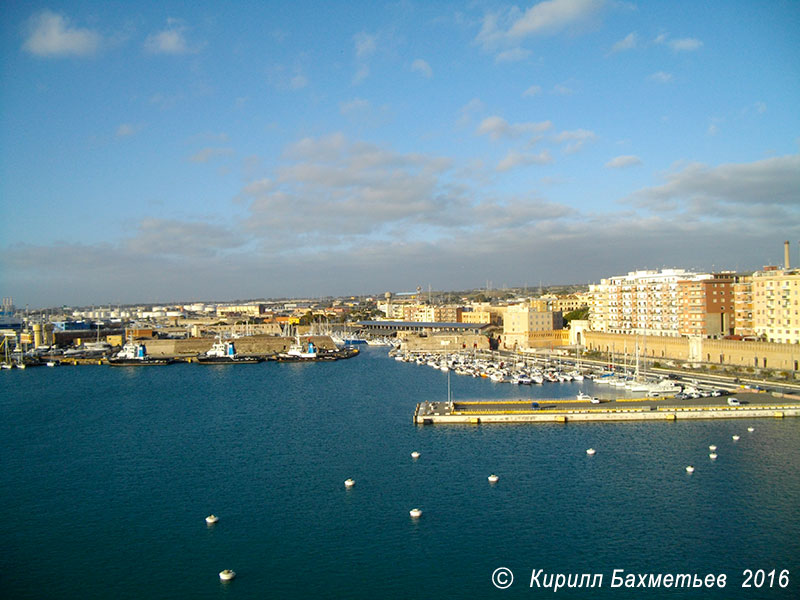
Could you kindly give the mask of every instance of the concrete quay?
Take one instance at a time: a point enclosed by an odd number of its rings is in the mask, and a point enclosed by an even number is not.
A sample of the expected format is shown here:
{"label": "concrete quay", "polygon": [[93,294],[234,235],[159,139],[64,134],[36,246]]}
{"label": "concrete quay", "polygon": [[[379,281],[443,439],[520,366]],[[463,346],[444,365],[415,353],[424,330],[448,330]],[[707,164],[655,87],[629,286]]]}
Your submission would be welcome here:
{"label": "concrete quay", "polygon": [[[777,418],[800,416],[800,397],[794,396],[775,397],[768,394],[743,393],[736,396],[742,404],[736,406],[727,405],[727,397],[686,400],[644,398],[638,399],[621,399],[595,404],[590,402],[567,399],[500,400],[439,402],[424,402],[416,405],[413,422],[420,425],[439,424],[541,423],[596,422],[629,421],[674,421],[688,419]],[[534,402],[538,404],[538,408],[531,407]]]}

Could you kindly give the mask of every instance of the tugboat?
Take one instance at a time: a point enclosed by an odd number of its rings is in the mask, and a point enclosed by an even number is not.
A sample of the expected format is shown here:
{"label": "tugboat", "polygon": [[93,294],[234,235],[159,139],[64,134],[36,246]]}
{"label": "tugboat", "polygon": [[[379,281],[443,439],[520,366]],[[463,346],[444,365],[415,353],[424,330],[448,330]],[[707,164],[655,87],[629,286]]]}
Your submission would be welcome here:
{"label": "tugboat", "polygon": [[237,355],[233,341],[223,341],[219,338],[204,355],[200,355],[197,359],[199,364],[209,365],[226,364],[255,364],[261,362],[263,359],[259,357]]}
{"label": "tugboat", "polygon": [[174,360],[167,358],[155,358],[147,355],[145,344],[131,341],[125,344],[122,350],[113,357],[108,359],[109,366],[157,366],[171,364]]}
{"label": "tugboat", "polygon": [[302,362],[325,361],[331,361],[349,358],[353,357],[359,354],[359,349],[352,347],[346,347],[342,349],[331,350],[319,349],[311,339],[307,338],[305,342],[301,342],[299,334],[291,345],[288,351],[278,354],[275,360],[283,362]]}
{"label": "tugboat", "polygon": [[305,345],[300,342],[298,337],[295,343],[290,348],[287,353],[288,356],[297,359],[313,360],[318,358],[318,354],[317,349],[313,342],[309,339]]}

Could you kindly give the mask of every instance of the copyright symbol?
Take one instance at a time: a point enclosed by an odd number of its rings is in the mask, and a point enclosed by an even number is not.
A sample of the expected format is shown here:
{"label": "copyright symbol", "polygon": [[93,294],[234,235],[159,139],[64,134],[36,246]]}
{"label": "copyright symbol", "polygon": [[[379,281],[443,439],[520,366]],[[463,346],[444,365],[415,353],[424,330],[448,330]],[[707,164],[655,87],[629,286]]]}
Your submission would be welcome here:
{"label": "copyright symbol", "polygon": [[498,567],[492,574],[492,582],[495,587],[499,589],[506,589],[512,585],[513,581],[513,574],[510,569],[503,567]]}

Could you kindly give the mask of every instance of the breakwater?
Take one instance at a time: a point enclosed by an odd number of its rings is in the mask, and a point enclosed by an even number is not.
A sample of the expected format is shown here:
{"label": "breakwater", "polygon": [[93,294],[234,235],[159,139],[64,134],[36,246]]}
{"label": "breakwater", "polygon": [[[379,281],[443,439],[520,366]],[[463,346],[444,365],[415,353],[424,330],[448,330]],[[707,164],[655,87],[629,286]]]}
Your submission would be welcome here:
{"label": "breakwater", "polygon": [[763,394],[743,394],[740,405],[732,406],[723,400],[706,398],[699,402],[670,399],[659,400],[650,398],[636,399],[625,398],[606,402],[600,405],[572,400],[520,400],[500,401],[496,400],[451,402],[423,402],[416,405],[413,420],[414,424],[462,424],[605,422],[620,421],[668,421],[706,419],[765,418],[800,417],[800,399],[783,397],[778,398]]}

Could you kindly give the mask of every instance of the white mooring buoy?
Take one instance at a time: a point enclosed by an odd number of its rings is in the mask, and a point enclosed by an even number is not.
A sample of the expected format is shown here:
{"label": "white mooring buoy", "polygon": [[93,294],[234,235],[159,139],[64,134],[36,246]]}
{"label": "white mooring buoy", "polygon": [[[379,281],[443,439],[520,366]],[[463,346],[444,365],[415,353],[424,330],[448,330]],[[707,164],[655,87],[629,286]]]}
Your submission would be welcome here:
{"label": "white mooring buoy", "polygon": [[228,581],[233,579],[236,575],[234,571],[229,569],[225,569],[219,573],[220,580],[224,581]]}

